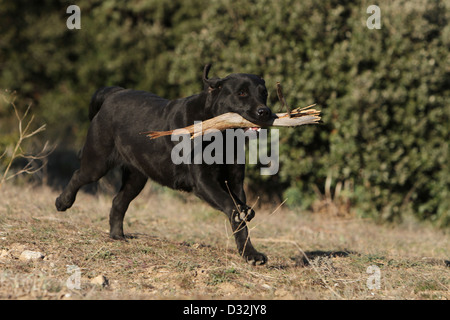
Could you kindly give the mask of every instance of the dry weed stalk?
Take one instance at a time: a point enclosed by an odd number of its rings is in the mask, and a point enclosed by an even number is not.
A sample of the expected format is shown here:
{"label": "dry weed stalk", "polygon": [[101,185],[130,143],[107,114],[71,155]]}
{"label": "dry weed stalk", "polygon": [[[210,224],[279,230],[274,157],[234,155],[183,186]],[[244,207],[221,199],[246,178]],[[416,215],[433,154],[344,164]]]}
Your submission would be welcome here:
{"label": "dry weed stalk", "polygon": [[[252,210],[259,200],[259,196],[255,202],[247,213],[242,221],[236,229],[231,235],[228,235],[228,232],[226,226],[225,227],[226,234],[228,239],[232,236],[233,236],[238,232],[247,227],[246,224],[244,224],[250,211]],[[264,222],[263,220],[255,225],[251,228],[247,228],[248,232],[245,244],[244,245],[243,252],[244,252],[249,239],[250,239],[250,232],[258,226]],[[237,212],[239,212],[239,208],[232,194],[227,181],[225,181],[229,194],[233,201]],[[270,216],[276,213],[284,204],[288,199],[286,198],[282,203],[278,205],[276,209],[269,214],[268,216]],[[228,248],[228,241],[227,243],[227,250]]]}
{"label": "dry weed stalk", "polygon": [[282,105],[282,109],[286,108],[288,116],[291,118],[291,111],[286,102],[284,96],[282,92],[282,87],[280,82],[277,82],[276,84],[277,90],[277,94],[278,98],[280,101]]}
{"label": "dry weed stalk", "polygon": [[[45,161],[35,169],[34,164],[35,160],[42,160],[47,158],[50,153],[54,150],[54,148],[49,148],[47,141],[40,152],[35,155],[27,155],[23,152],[22,147],[23,142],[28,139],[45,130],[46,125],[45,124],[34,130],[30,129],[34,119],[34,115],[25,123],[27,117],[31,108],[32,104],[29,104],[24,114],[20,116],[19,112],[14,102],[15,100],[15,96],[9,101],[3,94],[2,99],[13,107],[18,124],[19,137],[13,148],[10,158],[0,178],[0,189],[7,180],[9,180],[21,174],[33,174],[41,170],[45,165]],[[28,159],[27,163],[23,168],[12,174],[8,175],[9,172],[14,161],[19,158]],[[0,156],[0,160],[7,155],[7,149]]]}
{"label": "dry weed stalk", "polygon": [[[285,243],[294,245],[300,253],[306,260],[311,267],[312,267],[314,271],[319,277],[323,283],[326,288],[337,297],[343,300],[344,298],[331,287],[328,282],[322,274],[317,268],[311,261],[307,255],[297,242],[293,240],[276,239],[270,238],[261,239],[257,238],[258,241],[268,242]],[[242,223],[231,235],[229,235],[225,224],[225,228],[226,234],[228,239],[236,233],[240,231]],[[263,220],[252,227],[253,228],[248,228],[247,242],[250,237],[250,231],[254,229],[258,226],[264,222]],[[284,204],[288,199],[285,199],[275,210],[271,212],[268,216],[275,214]],[[230,196],[235,203],[237,211],[238,208],[229,188],[227,182],[225,181],[227,187],[229,192]],[[228,248],[228,241],[227,243],[227,250]],[[252,207],[257,203],[255,203]]]}
{"label": "dry weed stalk", "polygon": [[[319,277],[323,283],[325,287],[337,297],[343,300],[344,298],[331,287],[328,282],[322,274],[310,260],[308,256],[296,241],[292,240],[277,239],[269,238],[264,239],[256,239],[259,241],[267,242],[271,242],[286,243],[294,245],[300,253],[303,256]],[[228,234],[226,226],[225,227],[227,238],[229,238],[242,229],[241,226],[245,219],[245,217],[242,222],[238,227],[232,234],[230,237]],[[263,220],[252,227],[253,228],[248,228],[247,242],[250,237],[250,231],[254,229],[258,226],[264,222]],[[228,191],[235,205],[237,210],[239,211],[238,207],[232,194],[229,188],[227,181],[225,181]],[[284,204],[288,199],[285,199],[275,210],[271,212],[268,216],[275,214]],[[259,197],[252,207],[254,206],[259,199]],[[228,247],[228,241],[227,244]]]}
{"label": "dry weed stalk", "polygon": [[322,212],[333,216],[340,217],[350,217],[354,214],[351,211],[351,196],[354,192],[353,188],[353,184],[351,180],[345,180],[343,184],[341,181],[337,182],[333,193],[331,189],[332,179],[332,175],[330,171],[327,176],[324,187],[324,194],[322,194],[318,187],[315,185],[312,186],[319,200],[315,202],[312,207],[314,212]]}

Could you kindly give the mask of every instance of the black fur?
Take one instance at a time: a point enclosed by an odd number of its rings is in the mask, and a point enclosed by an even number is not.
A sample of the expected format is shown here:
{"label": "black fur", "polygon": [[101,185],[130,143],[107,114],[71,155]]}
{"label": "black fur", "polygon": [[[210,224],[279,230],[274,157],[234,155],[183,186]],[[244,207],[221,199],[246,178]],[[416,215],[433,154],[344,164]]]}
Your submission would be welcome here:
{"label": "black fur", "polygon": [[114,239],[124,239],[123,226],[124,216],[130,202],[141,192],[148,178],[170,188],[192,192],[215,208],[225,213],[228,217],[232,227],[239,253],[249,262],[255,264],[264,264],[267,260],[265,255],[256,251],[251,243],[245,222],[254,218],[254,211],[246,205],[246,198],[243,186],[245,169],[244,165],[232,164],[183,164],[175,165],[171,160],[171,150],[177,142],[171,141],[170,137],[163,137],[153,140],[138,133],[148,131],[167,131],[192,125],[194,121],[205,120],[227,112],[236,112],[252,122],[266,121],[271,115],[271,111],[266,107],[267,93],[264,80],[257,76],[248,74],[232,74],[224,78],[208,79],[209,64],[203,73],[204,91],[189,97],[170,101],[148,92],[112,87],[101,88],[94,94],[89,106],[89,117],[91,123],[81,155],[81,167],[73,175],[70,181],[56,201],[56,206],[59,211],[63,211],[71,207],[78,191],[82,186],[100,179],[113,167],[119,165],[123,168],[122,187],[114,199],[110,213],[110,236]]}

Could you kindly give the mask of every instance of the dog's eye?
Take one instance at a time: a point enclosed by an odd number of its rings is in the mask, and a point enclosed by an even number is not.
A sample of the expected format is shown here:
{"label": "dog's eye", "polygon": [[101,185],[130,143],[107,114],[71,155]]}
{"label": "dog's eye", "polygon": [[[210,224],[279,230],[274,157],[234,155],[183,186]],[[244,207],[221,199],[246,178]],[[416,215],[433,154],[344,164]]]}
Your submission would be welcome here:
{"label": "dog's eye", "polygon": [[247,96],[247,92],[244,90],[239,90],[238,92],[238,96],[243,97]]}

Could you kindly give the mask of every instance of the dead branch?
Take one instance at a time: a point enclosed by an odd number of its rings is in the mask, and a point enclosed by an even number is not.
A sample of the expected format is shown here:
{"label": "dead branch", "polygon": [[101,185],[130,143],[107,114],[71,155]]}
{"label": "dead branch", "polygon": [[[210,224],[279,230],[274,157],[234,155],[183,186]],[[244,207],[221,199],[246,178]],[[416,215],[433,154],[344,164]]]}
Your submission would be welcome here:
{"label": "dead branch", "polygon": [[[13,178],[21,174],[33,174],[42,169],[45,163],[36,168],[34,165],[36,160],[45,160],[54,149],[55,148],[48,148],[48,143],[46,143],[40,152],[36,155],[25,155],[22,151],[22,145],[24,141],[45,130],[46,124],[42,125],[37,129],[31,132],[31,125],[34,119],[34,115],[33,114],[23,128],[23,125],[33,104],[29,104],[24,114],[20,116],[19,112],[14,102],[15,98],[14,98],[9,101],[4,97],[3,98],[5,101],[12,105],[18,122],[19,137],[13,149],[9,160],[3,172],[0,176],[0,188],[4,182]],[[9,172],[13,163],[18,158],[23,158],[28,160],[28,163],[20,170],[12,174],[8,175]],[[1,153],[0,158],[6,156],[7,150],[2,155]]]}
{"label": "dead branch", "polygon": [[[38,172],[44,168],[47,163],[46,159],[47,159],[49,155],[53,152],[56,146],[50,147],[49,146],[48,142],[46,142],[41,150],[38,154],[34,155],[28,155],[21,153],[15,155],[14,159],[20,158],[27,159],[27,164],[23,168],[12,174],[6,175],[9,172],[5,171],[4,177],[2,177],[1,182],[9,180],[19,175],[24,174],[28,174],[30,175]],[[36,164],[36,160],[40,160],[43,162],[40,164]],[[9,167],[12,162],[10,160]]]}
{"label": "dead branch", "polygon": [[316,105],[315,104],[302,108],[298,108],[290,112],[290,116],[288,113],[280,113],[274,114],[270,120],[257,124],[247,120],[237,113],[228,113],[203,121],[200,129],[200,126],[193,125],[179,129],[167,131],[151,131],[141,133],[145,134],[152,139],[173,134],[175,135],[190,134],[192,139],[198,136],[204,135],[206,131],[213,129],[221,131],[226,129],[247,128],[258,128],[274,126],[285,127],[292,127],[301,125],[318,123],[320,119],[320,111],[310,108]]}

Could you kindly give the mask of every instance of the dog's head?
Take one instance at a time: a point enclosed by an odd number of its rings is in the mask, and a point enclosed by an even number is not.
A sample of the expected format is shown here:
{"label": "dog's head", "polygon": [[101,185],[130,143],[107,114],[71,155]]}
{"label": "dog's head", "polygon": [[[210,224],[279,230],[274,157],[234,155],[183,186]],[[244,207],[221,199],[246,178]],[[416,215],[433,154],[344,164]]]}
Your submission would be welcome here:
{"label": "dog's head", "polygon": [[229,112],[237,113],[246,119],[256,124],[267,121],[271,118],[272,114],[271,110],[266,106],[268,94],[264,81],[261,77],[250,74],[232,74],[224,78],[208,78],[208,73],[210,69],[211,65],[206,65],[204,69],[203,76],[204,89],[211,95],[211,105],[213,116],[217,116]]}

